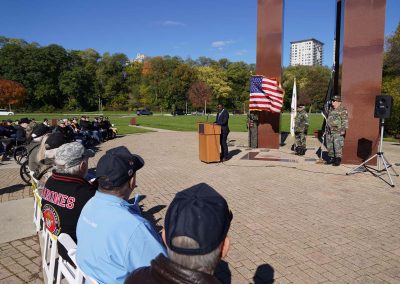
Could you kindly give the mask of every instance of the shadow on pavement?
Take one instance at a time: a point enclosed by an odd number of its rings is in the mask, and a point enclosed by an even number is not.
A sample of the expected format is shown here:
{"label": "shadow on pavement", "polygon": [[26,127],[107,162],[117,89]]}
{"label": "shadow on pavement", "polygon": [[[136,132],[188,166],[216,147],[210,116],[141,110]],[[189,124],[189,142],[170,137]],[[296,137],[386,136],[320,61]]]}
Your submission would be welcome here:
{"label": "shadow on pavement", "polygon": [[26,185],[22,184],[18,184],[10,186],[0,189],[0,195],[7,193],[11,193],[19,191],[24,189]]}
{"label": "shadow on pavement", "polygon": [[255,274],[253,278],[254,283],[257,284],[262,284],[273,283],[274,281],[274,271],[273,267],[268,264],[264,264],[259,266],[258,267]]}
{"label": "shadow on pavement", "polygon": [[242,152],[240,149],[236,149],[231,151],[230,151],[228,155],[228,156],[232,158],[232,157],[237,155]]}

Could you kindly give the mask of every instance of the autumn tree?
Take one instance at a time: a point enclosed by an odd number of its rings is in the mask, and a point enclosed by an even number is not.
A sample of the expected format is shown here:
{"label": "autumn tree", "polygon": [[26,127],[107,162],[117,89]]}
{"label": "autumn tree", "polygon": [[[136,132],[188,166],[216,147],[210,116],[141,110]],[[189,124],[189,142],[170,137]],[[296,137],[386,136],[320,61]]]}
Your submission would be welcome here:
{"label": "autumn tree", "polygon": [[212,92],[210,88],[209,88],[207,84],[201,81],[196,81],[198,82],[193,83],[189,90],[188,95],[189,93],[189,99],[194,107],[199,108],[204,107],[205,104],[209,104],[211,102],[212,96]]}
{"label": "autumn tree", "polygon": [[197,67],[198,80],[203,82],[207,84],[211,91],[214,101],[216,102],[220,100],[224,100],[228,98],[232,89],[229,85],[227,75],[225,71],[221,69],[217,68],[209,67]]}
{"label": "autumn tree", "polygon": [[20,84],[14,81],[8,80],[1,80],[0,78],[0,106],[17,105],[21,105],[25,99],[26,95],[26,91],[24,87]]}

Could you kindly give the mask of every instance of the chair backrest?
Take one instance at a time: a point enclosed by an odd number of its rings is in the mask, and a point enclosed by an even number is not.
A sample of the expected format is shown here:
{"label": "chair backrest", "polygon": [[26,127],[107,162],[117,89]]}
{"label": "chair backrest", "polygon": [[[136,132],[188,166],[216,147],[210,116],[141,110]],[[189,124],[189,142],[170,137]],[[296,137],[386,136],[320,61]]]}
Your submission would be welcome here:
{"label": "chair backrest", "polygon": [[85,283],[94,284],[98,284],[98,282],[84,273],[78,266],[76,260],[76,252],[77,246],[71,236],[65,233],[61,233],[58,238],[59,245],[62,245],[67,251],[69,256],[74,263],[76,268],[75,268],[67,261],[60,256],[59,257],[57,277],[57,284],[60,284],[62,277],[66,279],[68,283],[79,284],[83,284],[85,279]]}
{"label": "chair backrest", "polygon": [[56,260],[58,254],[57,245],[57,237],[47,230],[46,226],[44,225],[43,233],[44,239],[44,244],[42,256],[42,261],[43,275],[46,280],[45,283],[53,283],[54,279],[55,266]]}
{"label": "chair backrest", "polygon": [[36,231],[37,232],[39,232],[41,230],[41,226],[40,224],[42,216],[41,207],[41,197],[39,193],[38,187],[39,181],[34,178],[33,173],[34,172],[30,172],[32,187],[31,185],[32,188],[34,200],[33,209],[34,207],[33,221],[35,225]]}

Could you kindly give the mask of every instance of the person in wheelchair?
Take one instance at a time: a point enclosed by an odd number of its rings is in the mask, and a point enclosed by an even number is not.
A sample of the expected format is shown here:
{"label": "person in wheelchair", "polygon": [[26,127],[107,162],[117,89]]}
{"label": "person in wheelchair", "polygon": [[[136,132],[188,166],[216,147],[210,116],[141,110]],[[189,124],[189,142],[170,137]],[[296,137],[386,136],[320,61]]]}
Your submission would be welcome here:
{"label": "person in wheelchair", "polygon": [[33,177],[40,182],[40,185],[44,185],[48,178],[51,174],[51,171],[54,165],[54,160],[56,151],[59,147],[67,142],[63,134],[59,132],[55,133],[47,133],[34,139],[41,142],[36,142],[28,151],[28,164],[29,170],[33,173]]}
{"label": "person in wheelchair", "polygon": [[5,153],[3,154],[2,161],[8,160],[9,158],[12,154],[13,153],[12,148],[16,146],[25,144],[27,140],[26,131],[26,129],[30,121],[26,118],[22,118],[18,123],[17,125],[13,125],[14,131],[12,131],[9,127],[10,133],[10,134],[9,138],[3,139],[2,142],[5,148]]}

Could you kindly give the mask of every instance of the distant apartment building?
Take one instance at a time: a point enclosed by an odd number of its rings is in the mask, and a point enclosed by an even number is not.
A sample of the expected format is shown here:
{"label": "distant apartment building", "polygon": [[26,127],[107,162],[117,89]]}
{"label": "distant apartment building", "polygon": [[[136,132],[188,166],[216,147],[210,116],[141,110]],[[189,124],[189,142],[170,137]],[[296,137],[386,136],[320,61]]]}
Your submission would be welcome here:
{"label": "distant apartment building", "polygon": [[322,65],[323,61],[323,47],[324,43],[312,38],[313,39],[309,39],[291,42],[291,46],[290,63],[291,66],[302,65],[306,65],[310,66],[315,65]]}
{"label": "distant apartment building", "polygon": [[146,57],[144,54],[137,53],[136,58],[132,61],[137,62],[139,62],[143,63]]}

